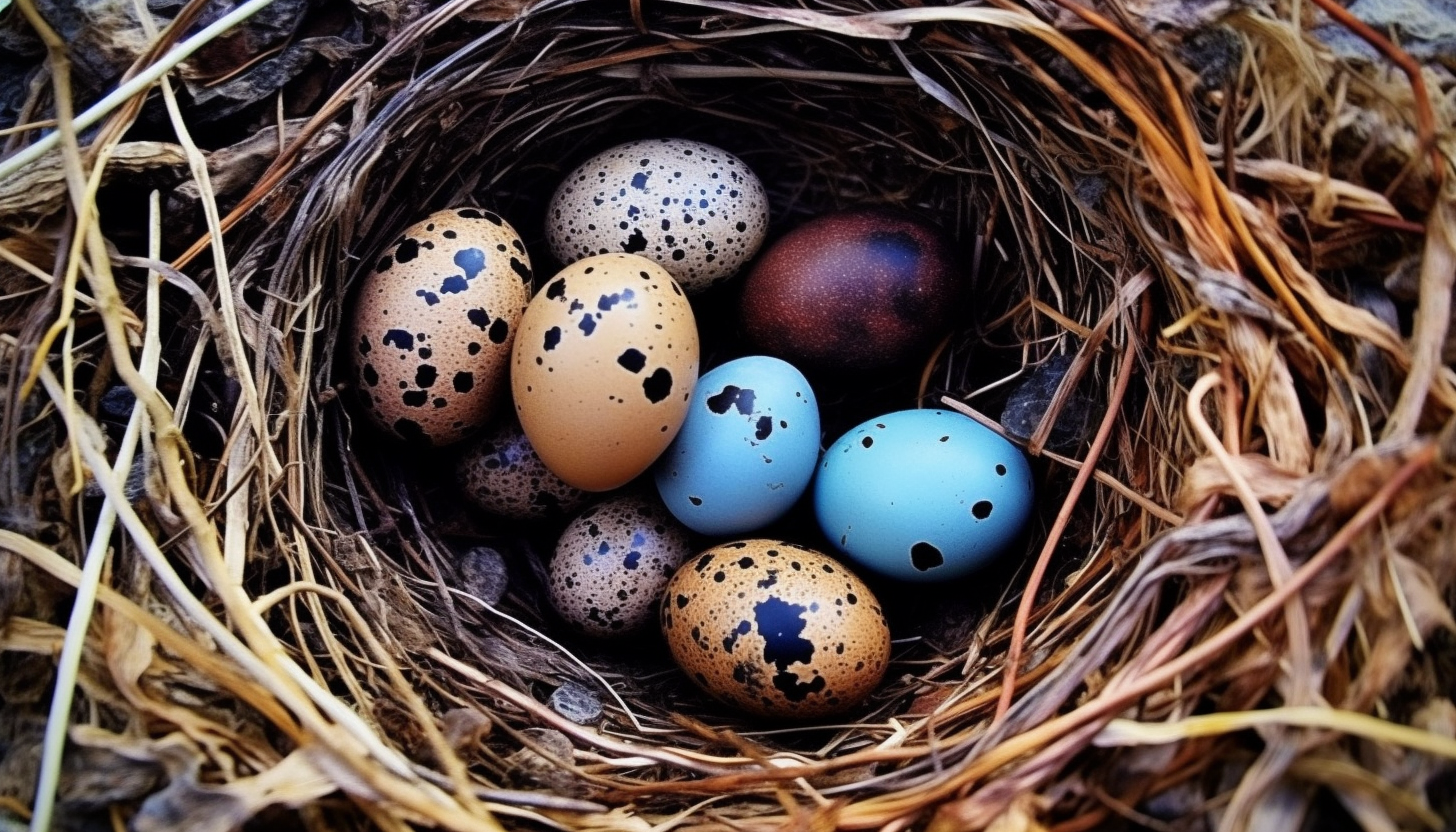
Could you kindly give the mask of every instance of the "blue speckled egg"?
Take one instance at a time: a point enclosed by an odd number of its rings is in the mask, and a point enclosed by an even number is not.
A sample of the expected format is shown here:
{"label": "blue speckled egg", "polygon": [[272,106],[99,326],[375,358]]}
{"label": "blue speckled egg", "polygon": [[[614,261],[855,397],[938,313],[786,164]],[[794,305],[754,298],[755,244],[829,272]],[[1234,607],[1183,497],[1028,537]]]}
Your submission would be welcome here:
{"label": "blue speckled egg", "polygon": [[961,577],[990,561],[1020,534],[1032,511],[1033,490],[1030,469],[1020,450],[992,431],[964,415],[945,410],[925,409],[894,412],[866,422],[847,432],[826,451],[815,486],[814,503],[817,519],[826,537],[857,565],[891,578],[923,582]]}
{"label": "blue speckled egg", "polygon": [[702,376],[695,389],[683,427],[657,465],[654,478],[664,503],[677,519],[696,532],[715,535],[735,535],[759,529],[786,513],[804,492],[813,476],[820,442],[820,423],[816,398],[806,378],[789,363],[767,356],[749,356],[725,363]]}

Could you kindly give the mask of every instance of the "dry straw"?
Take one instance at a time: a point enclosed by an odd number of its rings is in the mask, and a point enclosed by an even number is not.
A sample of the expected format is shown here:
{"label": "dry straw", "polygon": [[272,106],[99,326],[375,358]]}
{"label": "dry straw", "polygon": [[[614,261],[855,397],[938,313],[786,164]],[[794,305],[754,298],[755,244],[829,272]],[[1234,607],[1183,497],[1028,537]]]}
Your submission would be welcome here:
{"label": "dry straw", "polygon": [[[1447,339],[1456,253],[1450,72],[1418,63],[1329,0],[1264,4],[1214,20],[1205,4],[1036,2],[896,7],[878,0],[786,6],[695,0],[449,2],[397,28],[302,124],[281,125],[273,164],[224,211],[167,72],[215,31],[182,36],[206,3],[192,1],[139,59],[127,87],[78,114],[63,42],[25,0],[15,2],[49,47],[46,76],[0,181],[4,459],[0,649],[60,658],[40,777],[0,808],[43,829],[57,812],[78,811],[62,757],[104,753],[117,778],[102,799],[118,824],[226,829],[281,806],[306,828],[799,829],[1088,829],[1122,818],[1151,828],[1288,828],[1344,812],[1367,829],[1440,827],[1443,761],[1456,756],[1449,607],[1456,560],[1449,420],[1456,397]],[[976,301],[910,384],[883,383],[884,402],[954,406],[990,424],[1010,385],[1055,354],[1072,356],[1071,371],[1027,449],[1038,461],[1046,506],[1001,600],[950,599],[960,618],[900,640],[890,680],[852,723],[812,728],[754,725],[712,706],[648,660],[548,636],[529,566],[530,535],[461,514],[443,487],[354,431],[337,353],[345,297],[381,244],[425,210],[470,201],[522,218],[537,215],[564,165],[614,140],[665,130],[723,142],[767,179],[780,228],[828,207],[883,201],[935,212],[968,251]],[[143,150],[125,139],[148,94],[159,101],[200,198],[207,236],[162,244],[170,218],[145,190],[98,195],[110,170]],[[473,595],[456,566],[462,545],[482,541],[514,553],[517,587],[499,605]],[[1046,447],[1057,412],[1090,391],[1102,403],[1084,444],[1065,454]],[[183,429],[210,407],[208,376],[234,379],[237,403],[212,452]],[[593,725],[576,725],[542,703],[566,679],[597,689],[608,708]],[[121,382],[140,402],[117,449],[98,423],[98,396]],[[1338,61],[1310,29],[1345,27],[1373,47],[1370,61]],[[32,484],[19,476],[39,434],[48,459]]]}

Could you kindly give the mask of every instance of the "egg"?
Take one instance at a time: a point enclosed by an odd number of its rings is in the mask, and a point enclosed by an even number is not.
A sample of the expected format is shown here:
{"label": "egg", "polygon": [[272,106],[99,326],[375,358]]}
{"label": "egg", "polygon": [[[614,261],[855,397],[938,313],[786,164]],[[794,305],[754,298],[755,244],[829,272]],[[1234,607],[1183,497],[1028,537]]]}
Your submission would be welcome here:
{"label": "egg", "polygon": [[548,208],[546,229],[549,246],[559,261],[566,264],[583,257],[614,252],[639,254],[665,267],[688,293],[697,293],[734,275],[760,249],[768,224],[768,200],[759,179],[738,157],[711,145],[680,139],[656,139],[630,142],[605,151],[580,164],[558,187]]}
{"label": "egg", "polygon": [[401,438],[424,444],[445,445],[458,441],[484,424],[506,391],[506,377],[514,334],[529,297],[532,274],[525,246],[513,228],[496,213],[476,208],[458,208],[437,212],[406,229],[380,256],[359,289],[351,315],[350,345],[360,397],[370,417],[379,427]]}
{"label": "egg", "polygon": [[879,603],[864,583],[846,567],[824,554],[790,543],[764,538],[722,544],[688,560],[673,576],[664,593],[661,608],[661,627],[675,661],[699,687],[718,699],[756,715],[780,718],[816,718],[841,713],[863,702],[883,678],[889,661],[890,632]]}
{"label": "egg", "polygon": [[571,626],[589,635],[604,637],[628,633],[652,620],[663,590],[676,569],[692,551],[690,535],[657,502],[638,495],[624,495],[606,500],[584,511],[567,526],[557,544],[549,566],[549,593],[552,606]]}
{"label": "egg", "polygon": [[675,437],[685,417],[698,372],[699,340],[691,305],[671,275],[651,261],[632,254],[606,254],[580,260],[555,275],[529,304],[522,318],[512,358],[511,384],[517,413],[524,432],[546,466],[566,483],[587,491],[604,491],[619,487],[648,469]]}
{"label": "egg", "polygon": [[740,305],[742,330],[753,347],[805,367],[863,370],[894,365],[918,357],[949,329],[962,278],[950,242],[937,228],[904,211],[873,206],[822,215],[792,230],[765,252],[745,280]]}
{"label": "egg", "polygon": [[1031,514],[1034,494],[1030,469],[1020,449],[967,416],[944,410],[924,409],[894,412],[861,424],[840,437],[826,452],[817,473],[813,497],[816,518],[825,536],[854,563],[868,570],[903,581],[931,581],[961,577],[986,564],[1020,536]]}
{"label": "egg", "polygon": [[563,518],[579,510],[590,499],[587,493],[569,485],[547,469],[514,418],[503,419],[482,436],[467,443],[457,464],[457,477],[470,501],[479,509],[493,516],[516,521],[532,521]]}
{"label": "egg", "polygon": [[749,356],[730,361],[705,374],[697,383],[682,429],[655,468],[655,480],[659,495],[673,515],[694,531],[715,535],[736,535],[759,529],[786,513],[805,491],[815,471],[820,443],[820,421],[815,393],[800,371],[780,359],[764,356]]}

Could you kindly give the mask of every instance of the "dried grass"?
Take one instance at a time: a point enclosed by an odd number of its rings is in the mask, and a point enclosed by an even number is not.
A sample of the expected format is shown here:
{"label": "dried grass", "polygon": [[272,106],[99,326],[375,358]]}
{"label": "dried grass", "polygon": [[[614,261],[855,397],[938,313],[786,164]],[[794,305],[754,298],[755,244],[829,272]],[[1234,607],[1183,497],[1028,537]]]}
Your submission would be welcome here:
{"label": "dried grass", "polygon": [[[1217,32],[1238,48],[1219,77],[1177,60],[1179,40],[1214,28],[1195,8],[1154,3],[1085,7],[1069,1],[897,9],[877,0],[788,8],[703,0],[627,4],[553,0],[521,5],[455,0],[405,25],[302,125],[277,125],[288,145],[227,214],[164,73],[176,33],[162,32],[136,74],[158,84],[210,233],[162,263],[159,245],[129,246],[135,219],[95,208],[116,153],[141,99],[116,95],[82,145],[60,40],[50,39],[57,150],[29,174],[69,198],[37,221],[34,200],[0,204],[5,402],[3,651],[61,655],[50,740],[34,811],[39,826],[66,797],[60,730],[73,718],[66,754],[97,748],[168,779],[145,799],[111,794],[114,816],[145,830],[173,819],[220,830],[283,806],[305,827],[640,829],[1087,829],[1119,816],[1152,828],[1292,828],[1333,798],[1367,830],[1429,826],[1439,820],[1425,789],[1455,752],[1449,675],[1422,675],[1418,661],[1452,624],[1456,487],[1451,478],[1453,374],[1445,363],[1456,241],[1451,180],[1452,78],[1363,31],[1406,75],[1333,61],[1286,7],[1233,14]],[[1056,353],[1074,354],[1073,370],[1028,448],[1043,464],[1049,500],[1031,543],[1034,565],[1000,599],[946,602],[961,617],[901,642],[890,681],[854,723],[808,728],[754,726],[707,704],[652,661],[549,636],[529,567],[530,536],[467,519],[413,462],[367,451],[336,388],[343,302],[379,243],[427,207],[484,201],[515,217],[538,214],[563,164],[612,140],[652,131],[664,116],[680,131],[730,144],[765,176],[781,227],[826,208],[871,200],[934,209],[970,253],[978,300],[923,372],[843,401],[947,403],[990,423],[1010,384]],[[513,551],[521,580],[499,606],[462,592],[452,560],[462,541],[484,541]],[[141,485],[97,424],[96,398],[114,376],[136,392]],[[1092,442],[1071,458],[1045,450],[1052,422],[1082,379],[1106,406]],[[239,402],[216,453],[196,454],[182,428],[209,404],[208,371],[238,381]],[[611,691],[600,724],[579,727],[546,707],[538,694],[568,678]],[[1359,302],[1350,282],[1385,282],[1410,312],[1408,335]],[[34,490],[18,481],[20,450],[49,424],[60,439]],[[158,280],[180,289],[192,308],[158,307]],[[68,631],[58,628],[64,586],[78,588]],[[160,229],[160,202],[126,195]],[[100,508],[78,495],[89,482],[105,496]]]}

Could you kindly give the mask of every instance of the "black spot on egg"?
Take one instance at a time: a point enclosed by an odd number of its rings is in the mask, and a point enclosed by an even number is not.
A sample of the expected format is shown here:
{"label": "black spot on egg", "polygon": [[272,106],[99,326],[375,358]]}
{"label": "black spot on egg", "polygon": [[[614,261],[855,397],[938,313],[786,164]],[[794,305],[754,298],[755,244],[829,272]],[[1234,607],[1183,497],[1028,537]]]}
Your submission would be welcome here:
{"label": "black spot on egg", "polygon": [[474,308],[467,311],[467,318],[471,324],[483,331],[489,327],[491,318],[487,311],[482,308]]}
{"label": "black spot on egg", "polygon": [[920,541],[911,547],[910,554],[912,565],[918,570],[924,572],[943,565],[944,557],[938,548],[928,542]]}
{"label": "black spot on egg", "polygon": [[655,404],[666,399],[671,392],[672,386],[672,377],[670,371],[665,368],[659,368],[643,381],[643,387],[644,393],[649,401]]}
{"label": "black spot on egg", "polygon": [[401,395],[401,400],[406,406],[413,407],[421,407],[425,405],[428,400],[428,393],[422,389],[418,391],[407,391]]}
{"label": "black spot on egg", "polygon": [[474,376],[472,372],[466,371],[459,371],[454,374],[452,381],[452,386],[455,392],[462,394],[470,392],[474,387]]}
{"label": "black spot on egg", "polygon": [[735,408],[740,415],[748,416],[752,414],[755,402],[755,392],[751,389],[743,389],[733,385],[727,385],[722,391],[707,398],[705,403],[711,412],[722,415],[731,407]]}
{"label": "black spot on egg", "polygon": [[492,343],[499,344],[505,343],[509,336],[509,325],[504,318],[497,318],[491,325],[487,333]]}
{"label": "black spot on egg", "polygon": [[419,254],[419,242],[413,239],[407,238],[397,246],[394,255],[395,261],[402,264],[414,260]]}
{"label": "black spot on egg", "polygon": [[416,369],[414,382],[417,387],[424,388],[428,388],[432,386],[437,378],[437,371],[434,366],[427,364],[421,364]]}
{"label": "black spot on egg", "polygon": [[982,500],[976,502],[971,509],[972,515],[978,520],[986,520],[991,514],[993,509],[993,505],[990,501]]}
{"label": "black spot on egg", "polygon": [[383,346],[392,346],[405,351],[412,351],[414,344],[414,338],[412,334],[406,330],[392,329],[386,332],[382,339]]}
{"label": "black spot on egg", "polygon": [[617,363],[625,369],[633,373],[637,373],[644,369],[646,361],[646,355],[634,348],[629,348],[618,356]]}

